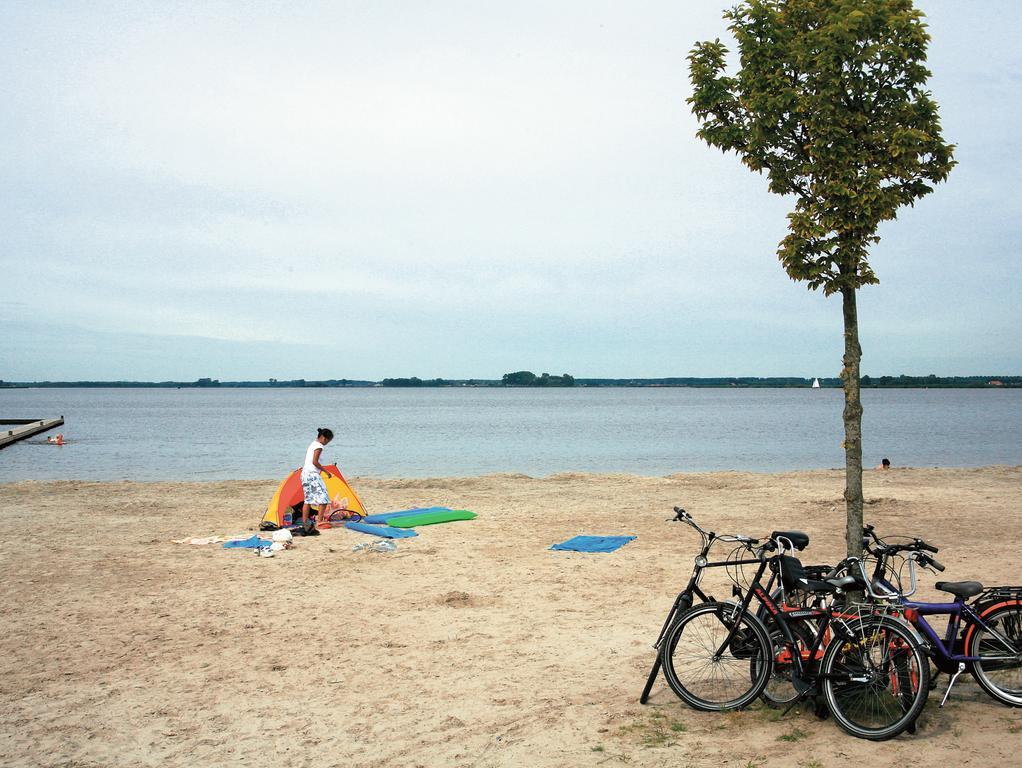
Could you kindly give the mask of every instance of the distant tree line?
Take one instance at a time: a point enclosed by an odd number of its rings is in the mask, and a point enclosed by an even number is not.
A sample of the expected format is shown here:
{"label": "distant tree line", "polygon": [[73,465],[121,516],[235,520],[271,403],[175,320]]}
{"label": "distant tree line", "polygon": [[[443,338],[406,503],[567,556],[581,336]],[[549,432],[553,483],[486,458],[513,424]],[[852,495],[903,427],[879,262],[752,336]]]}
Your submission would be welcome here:
{"label": "distant tree line", "polygon": [[385,387],[435,387],[456,386],[460,385],[460,382],[438,378],[430,380],[423,380],[417,377],[411,377],[409,378],[386,378],[382,380],[381,385]]}
{"label": "distant tree line", "polygon": [[502,386],[537,387],[571,387],[575,385],[575,379],[570,375],[566,373],[559,376],[552,376],[546,372],[537,377],[532,371],[519,371],[504,374],[502,381]]}
{"label": "distant tree line", "polygon": [[1000,387],[1022,387],[1022,376],[971,376],[939,377],[932,374],[927,376],[883,376],[877,377],[863,376],[861,380],[861,386],[871,388],[977,388]]}
{"label": "distant tree line", "polygon": [[[680,377],[615,379],[611,378],[575,378],[568,374],[552,376],[546,372],[538,376],[528,370],[505,374],[500,380],[482,379],[459,380],[455,379],[386,378],[381,381],[339,379],[311,380],[304,379],[251,381],[224,381],[208,378],[185,382],[166,381],[158,382],[130,381],[62,381],[16,382],[0,380],[0,388],[307,388],[370,387],[672,387],[711,388],[805,388],[811,386],[813,379],[801,377]],[[1022,388],[1022,376],[968,376],[942,377],[931,374],[927,376],[863,376],[860,384],[864,388]],[[822,388],[837,388],[842,386],[841,379],[834,377],[819,379]]]}

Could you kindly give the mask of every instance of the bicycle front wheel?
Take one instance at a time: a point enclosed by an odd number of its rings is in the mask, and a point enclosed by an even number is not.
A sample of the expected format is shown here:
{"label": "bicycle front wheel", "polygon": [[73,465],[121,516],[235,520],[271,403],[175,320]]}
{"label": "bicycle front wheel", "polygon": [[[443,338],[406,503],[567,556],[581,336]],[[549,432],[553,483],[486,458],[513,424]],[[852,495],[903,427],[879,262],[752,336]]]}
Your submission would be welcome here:
{"label": "bicycle front wheel", "polygon": [[842,729],[856,737],[878,741],[889,739],[901,733],[914,723],[926,702],[929,690],[929,661],[924,649],[910,628],[902,622],[886,616],[867,616],[844,622],[845,632],[837,632],[826,649],[820,669],[824,697],[834,719]]}
{"label": "bicycle front wheel", "polygon": [[755,701],[767,683],[772,669],[772,646],[767,632],[760,620],[748,612],[740,612],[740,606],[732,603],[703,603],[683,613],[669,630],[661,646],[661,658],[666,680],[673,691],[688,705],[698,710],[715,711],[740,709]]}
{"label": "bicycle front wheel", "polygon": [[1015,603],[998,608],[982,618],[991,631],[977,625],[971,636],[965,654],[979,657],[978,661],[973,662],[971,671],[978,683],[995,699],[1010,706],[1022,707],[1022,607]]}

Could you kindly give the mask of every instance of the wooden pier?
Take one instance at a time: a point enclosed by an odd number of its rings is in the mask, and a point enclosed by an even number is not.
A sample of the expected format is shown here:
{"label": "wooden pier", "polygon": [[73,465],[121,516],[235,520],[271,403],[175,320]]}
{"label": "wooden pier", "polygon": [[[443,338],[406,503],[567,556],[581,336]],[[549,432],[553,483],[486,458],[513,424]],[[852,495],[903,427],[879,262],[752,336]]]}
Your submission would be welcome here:
{"label": "wooden pier", "polygon": [[16,442],[53,429],[64,424],[63,416],[55,419],[36,420],[18,419],[0,419],[0,449]]}

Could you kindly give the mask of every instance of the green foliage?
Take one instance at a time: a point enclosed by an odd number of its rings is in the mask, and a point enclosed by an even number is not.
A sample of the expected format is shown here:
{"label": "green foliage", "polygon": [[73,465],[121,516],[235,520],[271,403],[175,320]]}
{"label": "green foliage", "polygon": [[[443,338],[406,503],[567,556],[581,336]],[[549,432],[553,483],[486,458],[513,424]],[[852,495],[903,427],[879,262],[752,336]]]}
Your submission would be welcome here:
{"label": "green foliage", "polygon": [[935,183],[945,180],[954,165],[953,146],[943,142],[937,105],[924,87],[930,72],[924,65],[929,37],[922,15],[909,0],[747,0],[724,14],[738,45],[740,68],[734,76],[726,73],[727,48],[718,40],[696,44],[689,56],[693,94],[688,101],[701,124],[697,135],[712,146],[736,151],[749,169],[767,174],[772,193],[796,196],[795,209],[789,216],[789,231],[776,252],[789,276],[829,295],[879,281],[867,261],[868,247],[877,242],[878,224],[896,217],[897,209],[931,192]]}
{"label": "green foliage", "polygon": [[505,386],[530,386],[534,385],[536,378],[535,374],[530,371],[520,371],[516,372],[503,374],[502,381]]}
{"label": "green foliage", "polygon": [[543,373],[538,377],[530,371],[520,371],[504,374],[502,381],[503,386],[557,387],[571,387],[575,385],[575,379],[570,375],[566,373],[559,376],[552,376],[548,373]]}
{"label": "green foliage", "polygon": [[381,383],[383,387],[420,387],[424,386],[424,382],[417,377],[411,377],[409,378],[384,378]]}
{"label": "green foliage", "polygon": [[381,385],[385,387],[439,387],[454,386],[455,382],[439,378],[431,380],[422,380],[417,377],[412,377],[408,378],[386,378],[382,380]]}
{"label": "green foliage", "polygon": [[808,736],[805,732],[796,727],[794,727],[788,732],[777,737],[779,741],[792,742],[796,742]]}

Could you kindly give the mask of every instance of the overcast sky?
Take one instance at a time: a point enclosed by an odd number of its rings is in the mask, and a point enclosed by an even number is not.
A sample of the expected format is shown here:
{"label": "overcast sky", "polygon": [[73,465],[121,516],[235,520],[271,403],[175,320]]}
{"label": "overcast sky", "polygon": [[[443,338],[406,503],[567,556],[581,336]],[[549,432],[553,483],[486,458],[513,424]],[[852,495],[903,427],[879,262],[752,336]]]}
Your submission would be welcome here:
{"label": "overcast sky", "polygon": [[[695,41],[726,35],[718,2],[596,2],[52,3],[2,1],[0,29],[0,379],[73,379],[495,377],[517,368],[587,376],[837,375],[841,354],[841,304],[788,280],[774,254],[792,202],[767,193],[765,179],[695,139],[685,56]],[[882,284],[859,292],[864,374],[1022,373],[1020,307],[1022,3],[917,1],[930,18],[932,87],[960,165],[937,191],[883,227],[871,260]]]}

